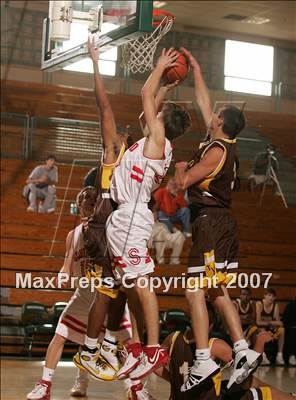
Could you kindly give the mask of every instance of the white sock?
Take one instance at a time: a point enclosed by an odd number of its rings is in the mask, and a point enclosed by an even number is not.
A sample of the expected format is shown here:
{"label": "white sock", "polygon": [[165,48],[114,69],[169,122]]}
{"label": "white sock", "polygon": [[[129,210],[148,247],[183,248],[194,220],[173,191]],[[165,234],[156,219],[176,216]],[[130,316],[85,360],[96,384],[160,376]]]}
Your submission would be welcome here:
{"label": "white sock", "polygon": [[86,335],[85,338],[84,344],[90,349],[93,350],[97,347],[97,342],[98,342],[97,338],[91,338]]}
{"label": "white sock", "polygon": [[105,340],[110,343],[116,345],[118,342],[117,336],[117,332],[115,331],[113,331],[106,329],[105,336],[104,335],[104,340]]}
{"label": "white sock", "polygon": [[46,380],[45,381],[51,382],[54,375],[55,371],[54,369],[49,369],[51,368],[44,367],[43,370],[42,380]]}
{"label": "white sock", "polygon": [[245,339],[241,339],[234,343],[233,349],[236,354],[241,351],[246,351],[248,348],[248,344]]}
{"label": "white sock", "polygon": [[196,360],[201,361],[205,361],[209,359],[210,357],[210,348],[207,348],[203,349],[196,349],[195,353],[196,359]]}
{"label": "white sock", "polygon": [[278,356],[283,356],[282,352],[278,352],[277,355]]}

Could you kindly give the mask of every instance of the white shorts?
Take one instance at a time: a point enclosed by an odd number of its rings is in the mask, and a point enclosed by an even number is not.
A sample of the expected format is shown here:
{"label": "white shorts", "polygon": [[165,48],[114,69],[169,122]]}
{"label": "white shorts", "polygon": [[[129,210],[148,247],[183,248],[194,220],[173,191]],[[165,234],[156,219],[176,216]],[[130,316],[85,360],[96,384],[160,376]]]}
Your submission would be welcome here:
{"label": "white shorts", "polygon": [[148,208],[146,203],[139,204],[129,203],[118,206],[120,207],[110,215],[106,225],[106,229],[108,245],[111,253],[114,257],[115,272],[119,273],[121,277],[125,274],[131,279],[149,274],[153,272],[155,267],[153,260],[149,255],[148,246],[148,242],[152,233],[152,229],[154,222],[153,214]]}
{"label": "white shorts", "polygon": [[[83,346],[87,329],[88,318],[89,310],[95,297],[95,292],[91,293],[90,288],[77,288],[60,317],[55,333],[56,333],[68,340]],[[130,316],[128,308],[126,307],[125,312],[117,334],[118,340],[124,341],[130,339],[132,335]],[[99,340],[103,338],[106,329],[104,325]]]}

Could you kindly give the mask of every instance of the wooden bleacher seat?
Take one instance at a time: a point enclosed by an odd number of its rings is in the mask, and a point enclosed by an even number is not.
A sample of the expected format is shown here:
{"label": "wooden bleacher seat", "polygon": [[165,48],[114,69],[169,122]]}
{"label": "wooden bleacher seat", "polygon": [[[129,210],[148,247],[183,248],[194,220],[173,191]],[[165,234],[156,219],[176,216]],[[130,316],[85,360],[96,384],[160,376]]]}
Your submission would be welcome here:
{"label": "wooden bleacher seat", "polygon": [[[15,289],[15,271],[33,271],[35,276],[51,276],[59,270],[63,261],[65,237],[68,231],[73,228],[77,220],[69,214],[69,209],[65,207],[61,228],[59,229],[54,247],[54,257],[47,257],[56,225],[57,215],[31,215],[26,212],[21,200],[15,203],[14,210],[7,206],[7,211],[3,216],[1,228],[2,242],[1,264],[4,278],[3,284],[10,289],[9,296],[7,300],[8,304],[19,306],[29,297],[34,300],[44,302],[47,306],[51,306],[57,301],[67,301],[73,293],[69,290]],[[273,272],[273,276],[271,280],[272,285],[277,289],[281,311],[290,297],[293,296],[295,281],[295,248],[294,244],[295,228],[289,221],[295,216],[295,209],[284,210],[276,198],[270,196],[267,208],[258,208],[258,198],[246,192],[234,194],[234,210],[240,227],[242,243],[241,271],[247,273]],[[2,160],[2,169],[10,172],[14,180],[3,198],[4,207],[19,193],[20,186],[29,172],[37,164],[32,162],[25,163],[8,161]],[[174,301],[174,305],[183,309],[188,310],[182,289],[175,289],[166,294],[158,293],[161,309],[167,308],[170,301]],[[185,264],[177,267],[165,265],[157,267],[155,274],[161,276],[179,276],[186,271],[186,254],[188,254],[190,242],[187,242],[182,255]],[[78,189],[87,168],[78,166],[73,180]],[[63,165],[59,168],[61,184],[66,184],[70,166]],[[264,289],[254,289],[254,295],[256,299],[261,298]],[[66,198],[74,200],[77,192],[70,190]],[[18,170],[20,174],[13,174],[13,168]],[[234,290],[232,294],[237,297],[238,291]],[[64,188],[58,192],[62,197]]]}

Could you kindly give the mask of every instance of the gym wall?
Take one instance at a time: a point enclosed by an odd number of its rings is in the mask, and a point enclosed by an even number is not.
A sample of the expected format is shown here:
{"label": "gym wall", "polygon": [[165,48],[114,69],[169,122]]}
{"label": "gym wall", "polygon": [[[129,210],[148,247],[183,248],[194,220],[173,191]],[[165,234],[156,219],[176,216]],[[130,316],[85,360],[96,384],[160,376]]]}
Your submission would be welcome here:
{"label": "gym wall", "polygon": [[[282,94],[281,105],[281,113],[296,114],[295,102],[296,98],[296,43],[268,39],[246,35],[231,34],[220,31],[199,30],[176,25],[174,31],[169,33],[162,41],[158,50],[163,47],[187,47],[199,60],[207,83],[211,92],[212,100],[247,100],[247,109],[255,109],[259,111],[275,111],[276,100],[274,96],[269,97],[227,92],[223,91],[224,81],[224,50],[225,39],[240,40],[272,45],[275,47],[274,82],[282,82],[288,84]],[[89,74],[66,71],[61,70],[53,73],[43,72],[40,69],[42,30],[43,19],[47,16],[47,1],[28,2],[29,6],[23,16],[23,21],[20,25],[20,19],[22,15],[22,1],[2,1],[1,9],[1,78],[32,82],[57,84],[85,88],[92,88],[92,78]],[[122,92],[133,94],[139,94],[144,80],[147,75],[131,75],[129,82],[124,79],[124,72],[118,61],[116,78],[106,77],[106,88],[113,93]],[[188,79],[178,88],[175,94],[180,100],[193,100],[193,78],[191,74]],[[11,65],[6,66],[9,60]]]}

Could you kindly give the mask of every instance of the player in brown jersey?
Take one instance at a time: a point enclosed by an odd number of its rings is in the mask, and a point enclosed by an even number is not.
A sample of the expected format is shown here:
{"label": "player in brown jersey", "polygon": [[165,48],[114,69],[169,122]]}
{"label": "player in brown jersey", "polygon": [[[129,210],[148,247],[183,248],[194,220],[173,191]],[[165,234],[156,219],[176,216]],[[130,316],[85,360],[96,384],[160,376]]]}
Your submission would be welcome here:
{"label": "player in brown jersey", "polygon": [[[118,290],[118,286],[114,280],[111,260],[107,248],[105,230],[106,221],[113,209],[109,193],[110,181],[114,170],[120,161],[127,147],[131,144],[129,136],[117,134],[116,126],[112,109],[110,104],[98,68],[99,50],[91,39],[89,45],[89,52],[93,62],[95,90],[96,99],[101,118],[101,128],[103,143],[103,152],[101,166],[98,170],[96,181],[97,197],[93,214],[88,220],[84,233],[84,243],[87,254],[91,261],[91,267],[88,271],[89,278],[96,279],[101,279],[102,284],[97,288],[92,305],[89,310],[87,329],[83,349],[74,356],[74,363],[80,368],[87,371],[98,379],[110,380],[114,379],[115,374],[120,367],[120,354],[115,333],[119,318],[122,314],[126,302],[125,295]],[[108,322],[109,334],[104,339],[98,351],[97,346],[97,341],[108,311]],[[131,390],[136,399],[144,389],[139,381],[135,381],[136,388]],[[106,374],[107,366],[110,373]]]}
{"label": "player in brown jersey", "polygon": [[240,292],[240,297],[235,300],[234,303],[238,311],[243,329],[244,331],[249,329],[251,325],[252,326],[255,325],[256,315],[254,302],[251,299],[251,289],[247,287],[246,288],[242,288]]}
{"label": "player in brown jersey", "polygon": [[[212,359],[218,360],[224,364],[223,371],[204,381],[201,385],[193,387],[190,391],[181,392],[181,387],[186,380],[194,361],[195,346],[192,331],[189,331],[183,334],[180,332],[174,332],[167,337],[163,343],[162,346],[167,348],[170,355],[170,360],[167,367],[158,369],[155,373],[170,383],[171,389],[169,400],[285,400],[292,399],[292,397],[272,387],[252,376],[241,386],[234,392],[227,391],[227,380],[222,380],[222,377],[232,362],[232,348],[224,341],[217,338],[210,339],[209,344]],[[255,348],[260,354],[264,347],[264,343],[273,338],[267,332],[258,335],[256,341]],[[270,336],[269,339],[264,336]]]}
{"label": "player in brown jersey", "polygon": [[251,289],[247,287],[241,289],[240,293],[240,297],[234,300],[234,304],[237,309],[241,322],[244,334],[250,346],[253,347],[255,342],[256,335],[259,333],[258,328],[256,324],[256,312],[255,303],[251,299]]}
{"label": "player in brown jersey", "polygon": [[[283,326],[283,323],[280,318],[279,306],[276,302],[276,291],[272,288],[267,288],[265,292],[263,300],[256,303],[256,323],[260,330],[264,330],[272,332],[274,340],[277,340],[278,350],[276,357],[276,364],[280,365],[284,365],[283,353],[285,334],[285,330]],[[263,353],[263,361],[265,365],[269,365],[270,363],[265,353]]]}
{"label": "player in brown jersey", "polygon": [[187,380],[182,387],[183,392],[190,389],[219,371],[219,366],[210,357],[210,350],[208,346],[208,333],[209,321],[206,307],[205,294],[207,288],[212,285],[208,292],[215,307],[222,316],[234,344],[235,359],[233,372],[229,381],[229,388],[235,384],[240,384],[258,365],[261,355],[248,348],[248,344],[244,337],[238,313],[227,292],[226,285],[230,278],[229,274],[236,272],[238,265],[238,252],[239,248],[237,227],[236,222],[229,210],[231,202],[231,193],[234,185],[236,162],[236,137],[245,126],[245,119],[242,111],[233,106],[226,106],[213,113],[208,90],[202,76],[199,64],[189,51],[183,50],[188,59],[193,71],[195,82],[195,94],[209,133],[208,141],[197,152],[189,163],[181,162],[176,164],[176,181],[180,188],[188,191],[190,201],[198,210],[198,215],[193,225],[193,243],[189,257],[188,276],[186,295],[190,309],[196,346],[196,359]]}

